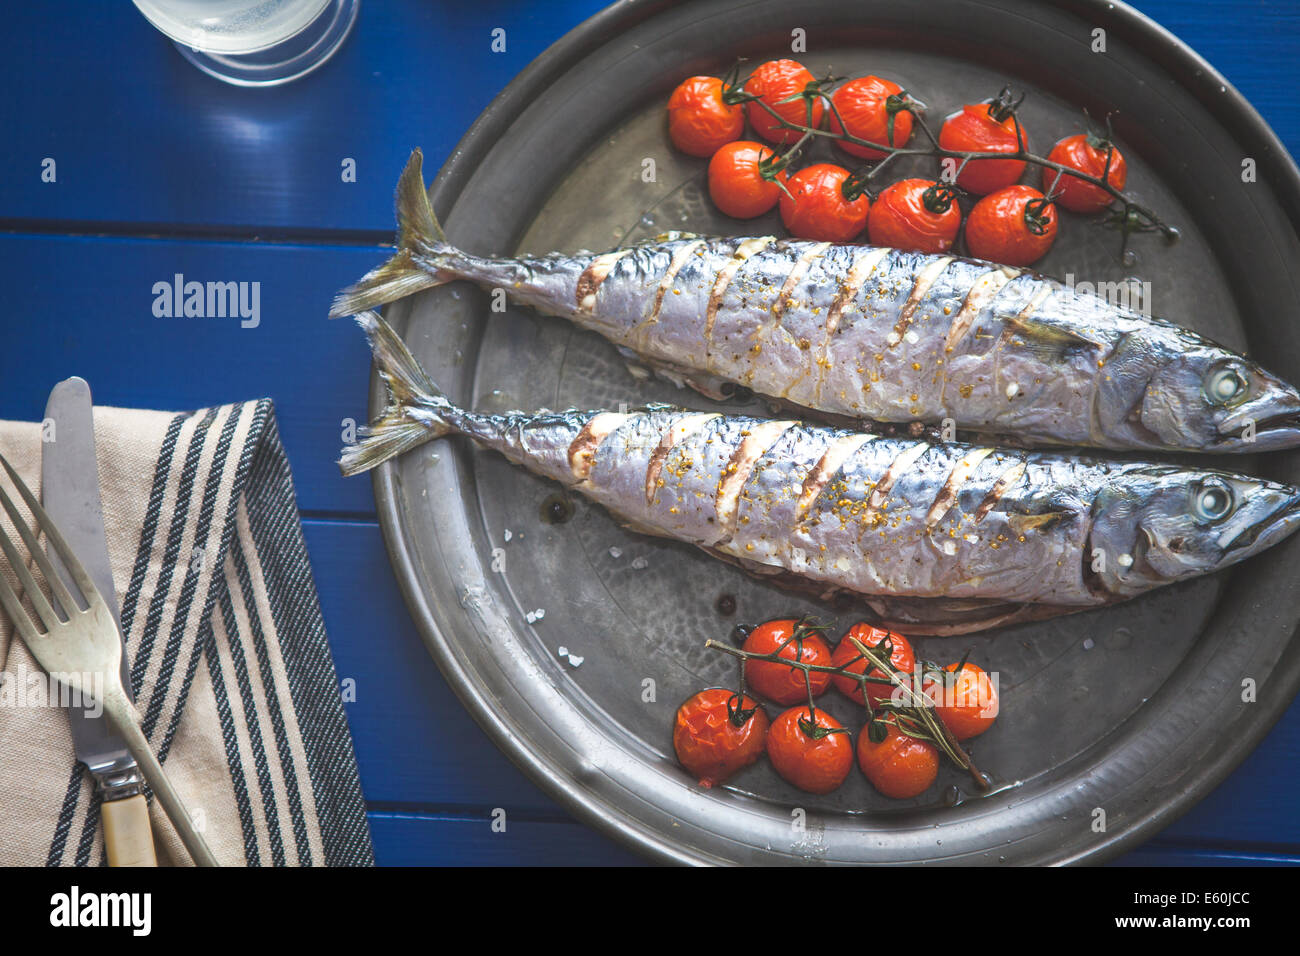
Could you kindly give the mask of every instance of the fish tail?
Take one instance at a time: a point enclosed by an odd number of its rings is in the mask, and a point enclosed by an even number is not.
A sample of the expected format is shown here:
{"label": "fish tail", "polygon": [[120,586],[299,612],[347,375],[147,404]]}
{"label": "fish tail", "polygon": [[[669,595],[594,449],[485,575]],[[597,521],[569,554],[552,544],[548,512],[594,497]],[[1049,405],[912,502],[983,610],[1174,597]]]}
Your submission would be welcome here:
{"label": "fish tail", "polygon": [[457,278],[451,271],[431,270],[417,260],[417,252],[421,259],[437,264],[440,256],[450,257],[457,251],[448,241],[430,205],[422,174],[422,152],[417,148],[413,152],[399,180],[396,193],[396,212],[398,221],[397,252],[389,260],[337,295],[330,309],[330,318],[356,314]]}
{"label": "fish tail", "polygon": [[355,318],[365,332],[379,373],[388,388],[389,401],[380,418],[360,430],[360,440],[344,447],[339,463],[342,474],[349,476],[368,470],[419,445],[457,430],[444,416],[453,406],[432,381],[397,333],[374,311],[362,311]]}

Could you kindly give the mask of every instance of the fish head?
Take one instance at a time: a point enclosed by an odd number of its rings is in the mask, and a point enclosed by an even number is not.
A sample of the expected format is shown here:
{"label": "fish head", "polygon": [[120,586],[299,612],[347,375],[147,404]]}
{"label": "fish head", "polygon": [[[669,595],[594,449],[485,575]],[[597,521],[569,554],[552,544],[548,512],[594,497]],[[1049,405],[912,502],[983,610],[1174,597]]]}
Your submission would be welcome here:
{"label": "fish head", "polygon": [[1262,451],[1300,446],[1300,391],[1248,358],[1185,331],[1152,326],[1126,336],[1108,370],[1111,387],[1103,390],[1102,422],[1109,418],[1117,431],[1138,447],[1223,452]]}
{"label": "fish head", "polygon": [[1091,568],[1092,584],[1111,596],[1128,597],[1174,581],[1210,573],[1263,551],[1300,528],[1300,487],[1216,471],[1143,465],[1129,469],[1107,484],[1094,503],[1086,565]]}

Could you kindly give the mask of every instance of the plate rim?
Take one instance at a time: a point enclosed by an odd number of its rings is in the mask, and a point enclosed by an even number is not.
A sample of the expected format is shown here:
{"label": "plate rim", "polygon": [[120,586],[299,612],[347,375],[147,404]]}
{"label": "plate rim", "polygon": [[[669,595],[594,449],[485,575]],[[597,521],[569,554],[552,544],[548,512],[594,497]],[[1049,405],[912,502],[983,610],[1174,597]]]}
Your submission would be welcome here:
{"label": "plate rim", "polygon": [[[402,524],[395,462],[387,462],[371,473],[377,514],[394,574],[420,637],[457,697],[492,741],[537,786],[579,820],[654,862],[696,865],[723,862],[711,854],[666,840],[656,829],[576,786],[554,756],[529,747],[521,730],[487,699],[439,626],[424,592]],[[1267,122],[1234,86],[1204,58],[1165,27],[1120,0],[1067,0],[1052,5],[1108,28],[1114,26],[1141,51],[1160,55],[1159,68],[1188,92],[1247,148],[1257,146],[1253,155],[1267,155],[1276,168],[1268,180],[1292,227],[1300,235],[1300,167]],[[642,21],[678,5],[671,0],[619,0],[573,27],[534,59],[488,105],[454,147],[429,188],[430,199],[441,220],[451,208],[486,152],[533,100],[571,69],[575,59]],[[1256,703],[1249,733],[1236,738],[1210,762],[1202,764],[1191,786],[1140,820],[1091,845],[1088,850],[1056,861],[1061,864],[1101,864],[1144,843],[1191,809],[1228,777],[1272,730],[1300,688],[1300,649],[1294,639],[1299,622],[1268,676],[1282,681],[1287,692]],[[384,407],[385,389],[372,365],[368,411],[372,417]]]}

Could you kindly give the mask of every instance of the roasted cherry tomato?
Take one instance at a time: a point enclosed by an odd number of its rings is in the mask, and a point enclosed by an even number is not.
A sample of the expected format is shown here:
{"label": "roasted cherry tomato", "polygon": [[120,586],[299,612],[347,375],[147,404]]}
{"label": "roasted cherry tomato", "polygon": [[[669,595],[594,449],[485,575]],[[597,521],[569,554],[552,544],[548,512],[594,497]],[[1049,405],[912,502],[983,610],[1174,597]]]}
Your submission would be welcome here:
{"label": "roasted cherry tomato", "polygon": [[673,737],[674,748],[683,767],[698,778],[701,785],[707,788],[721,783],[759,758],[765,750],[769,720],[764,710],[752,699],[726,689],[717,688],[701,691],[682,704],[676,715]]}
{"label": "roasted cherry tomato", "polygon": [[[945,120],[938,138],[941,148],[957,151],[1002,152],[1013,153],[1018,150],[1016,119],[1012,114],[1015,104],[1010,98],[1010,90],[1004,90],[990,103],[969,104]],[[961,159],[954,159],[960,171],[956,184],[973,193],[984,195],[1015,183],[1023,173],[1026,164],[1023,160],[973,159],[962,165]],[[1021,124],[1020,132],[1027,146],[1028,134]]]}
{"label": "roasted cherry tomato", "polygon": [[[1052,149],[1048,156],[1051,161],[1100,179],[1105,175],[1105,181],[1115,189],[1122,190],[1127,182],[1127,167],[1125,159],[1118,149],[1106,141],[1087,134],[1077,134],[1060,140]],[[1054,201],[1065,208],[1078,213],[1096,213],[1107,207],[1114,200],[1106,191],[1097,186],[1066,174],[1058,175],[1057,171],[1043,167],[1043,190],[1047,191],[1055,180]],[[1112,152],[1109,171],[1106,171],[1108,146]]]}
{"label": "roasted cherry tomato", "polygon": [[931,253],[945,252],[952,247],[961,224],[961,211],[956,203],[954,187],[923,179],[905,179],[891,185],[881,192],[872,206],[868,221],[868,234],[872,245],[888,246],[903,250]]}
{"label": "roasted cherry tomato", "polygon": [[775,159],[775,153],[769,148],[756,142],[742,140],[724,145],[713,155],[708,168],[709,193],[715,204],[724,214],[741,219],[752,218],[766,213],[776,205],[782,191],[779,182],[787,181],[787,173],[782,169],[769,178],[763,177],[763,160]]}
{"label": "roasted cherry tomato", "polygon": [[[888,658],[895,668],[910,675],[916,663],[914,650],[906,637],[863,623],[858,623],[851,628],[836,648],[832,658],[832,666],[842,667],[846,672],[860,674],[866,671],[867,661],[848,639],[854,638],[869,648],[875,649],[887,639],[892,647]],[[864,686],[869,698],[876,702],[889,700],[896,685],[870,682],[865,684],[846,676],[834,675],[831,680],[837,689],[857,702],[862,703]],[[885,679],[885,674],[880,668],[872,668],[870,676]]]}
{"label": "roasted cherry tomato", "polygon": [[880,793],[890,798],[904,799],[918,796],[930,787],[936,779],[939,765],[939,753],[933,745],[903,733],[891,719],[874,723],[885,728],[883,739],[878,742],[872,740],[872,724],[868,724],[860,733],[857,745],[858,763],[865,776]]}
{"label": "roasted cherry tomato", "polygon": [[997,716],[1000,706],[997,691],[987,673],[971,662],[966,662],[959,673],[956,662],[947,666],[942,681],[929,680],[925,686],[925,692],[935,703],[936,714],[956,739],[960,741],[979,735],[989,728]]}
{"label": "roasted cherry tomato", "polygon": [[[810,125],[806,100],[799,96],[815,78],[805,67],[793,60],[782,59],[762,63],[745,82],[745,91],[758,97],[760,101],[773,109],[783,120],[802,126],[820,127],[825,105],[820,97],[814,99]],[[769,141],[784,145],[795,142],[802,134],[797,131],[782,128],[778,120],[757,102],[749,102],[747,106],[747,114],[750,122],[758,134]],[[792,96],[796,98],[787,102],[781,102]]]}
{"label": "roasted cherry tomato", "polygon": [[1027,266],[1041,258],[1051,247],[1056,237],[1058,220],[1054,205],[1046,200],[1041,192],[1029,186],[1015,184],[983,198],[972,209],[967,219],[965,233],[967,246],[972,256],[1010,266]]}
{"label": "roasted cherry tomato", "polygon": [[836,719],[821,709],[815,710],[815,720],[810,720],[809,707],[793,707],[778,716],[772,723],[767,740],[767,752],[773,766],[786,781],[803,790],[818,794],[828,793],[839,787],[847,777],[853,764],[853,748],[850,736]]}
{"label": "roasted cherry tomato", "polygon": [[[793,619],[770,621],[755,627],[747,637],[743,645],[745,651],[758,654],[772,654],[780,650],[780,657],[826,667],[831,666],[831,654],[825,641],[812,630]],[[802,670],[793,666],[767,661],[747,660],[745,664],[745,676],[751,687],[757,692],[778,703],[788,704],[807,699],[808,690]],[[809,671],[808,680],[814,695],[819,695],[827,689],[831,675],[827,672]]]}
{"label": "roasted cherry tomato", "polygon": [[723,98],[724,87],[721,79],[709,76],[694,76],[682,82],[673,92],[667,106],[670,138],[677,148],[691,155],[702,157],[712,156],[720,147],[739,138],[744,131],[744,108],[739,104],[727,104]]}
{"label": "roasted cherry tomato", "polygon": [[[906,145],[912,135],[914,116],[903,108],[905,93],[897,83],[874,76],[867,76],[852,80],[837,89],[830,97],[834,108],[829,111],[830,130],[838,134],[846,131],[857,138],[898,147]],[[851,155],[863,158],[878,159],[888,155],[885,151],[837,140],[837,145]],[[893,119],[893,132],[891,137],[889,131],[891,115]]]}
{"label": "roasted cherry tomato", "polygon": [[845,198],[842,187],[849,174],[845,168],[832,164],[816,164],[796,172],[787,182],[788,194],[783,193],[779,199],[782,221],[792,234],[798,238],[843,243],[849,242],[862,232],[867,223],[871,205],[869,197],[864,193],[851,201]]}

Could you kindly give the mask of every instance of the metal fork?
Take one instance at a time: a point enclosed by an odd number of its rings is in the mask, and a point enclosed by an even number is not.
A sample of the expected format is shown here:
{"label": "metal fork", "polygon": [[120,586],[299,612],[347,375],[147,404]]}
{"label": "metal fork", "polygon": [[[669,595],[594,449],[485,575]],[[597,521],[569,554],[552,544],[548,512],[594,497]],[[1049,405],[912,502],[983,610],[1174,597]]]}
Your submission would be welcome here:
{"label": "metal fork", "polygon": [[39,629],[4,576],[0,575],[0,601],[31,653],[52,678],[87,701],[96,698],[95,688],[85,686],[87,680],[102,679],[101,700],[105,715],[120,732],[195,863],[204,867],[218,864],[154,754],[143,731],[139,713],[125,693],[120,676],[121,637],[108,606],[65,539],[10,464],[1,454],[0,462],[84,598],[76,602],[38,545],[32,529],[22,518],[8,494],[0,486],[0,501],[68,619],[61,619],[42,592],[5,529],[0,525],[0,546],[28,596],[45,630]]}

